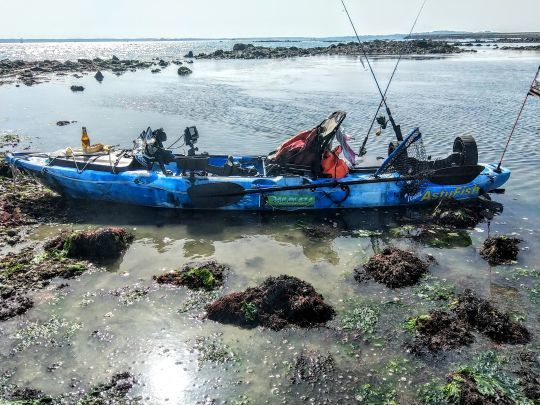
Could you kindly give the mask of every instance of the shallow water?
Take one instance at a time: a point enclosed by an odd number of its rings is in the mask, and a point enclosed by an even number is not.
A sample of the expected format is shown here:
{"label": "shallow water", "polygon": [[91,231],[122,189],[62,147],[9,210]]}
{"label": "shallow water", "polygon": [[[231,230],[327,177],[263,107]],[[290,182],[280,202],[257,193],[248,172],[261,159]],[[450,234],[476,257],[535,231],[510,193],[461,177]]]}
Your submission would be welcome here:
{"label": "shallow water", "polygon": [[[533,281],[514,278],[516,268],[538,269],[540,265],[539,209],[540,181],[537,176],[540,123],[540,99],[529,100],[505,163],[513,172],[505,194],[492,197],[505,208],[492,222],[461,233],[455,243],[443,248],[395,237],[394,229],[419,213],[414,210],[373,210],[315,214],[293,213],[185,213],[99,204],[86,207],[76,227],[120,225],[134,232],[136,240],[121,260],[103,270],[68,281],[69,287],[57,291],[60,280],[36,294],[37,306],[25,315],[0,324],[0,371],[14,371],[11,382],[34,387],[55,395],[106,380],[115,372],[130,370],[140,381],[132,393],[147,403],[192,403],[209,401],[296,402],[301,395],[350,404],[363,383],[393,387],[400,403],[411,403],[418,385],[436,376],[443,378],[457,364],[494,345],[480,336],[472,347],[453,351],[440,358],[415,358],[407,353],[403,343],[409,338],[402,325],[408,317],[425,312],[435,304],[417,296],[415,288],[390,290],[376,283],[358,284],[352,277],[353,268],[389,243],[433,255],[439,263],[430,270],[434,278],[456,285],[459,290],[469,287],[496,302],[501,308],[522,315],[535,337],[529,347],[537,351],[539,309],[530,290]],[[336,108],[349,111],[345,126],[360,141],[379,101],[373,83],[356,58],[319,57],[274,61],[195,61],[191,77],[178,77],[173,66],[156,75],[146,71],[106,77],[101,85],[91,77],[58,79],[31,87],[0,86],[0,131],[21,133],[34,149],[47,150],[78,144],[82,124],[88,128],[93,142],[128,145],[146,126],[164,127],[171,141],[188,125],[196,124],[201,134],[199,148],[214,153],[266,153],[295,131],[315,125]],[[538,53],[485,52],[473,55],[403,60],[389,95],[389,104],[405,131],[418,124],[425,135],[427,152],[437,157],[449,153],[454,136],[470,132],[477,138],[482,161],[496,161],[540,58]],[[186,262],[209,258],[229,264],[231,270],[219,295],[247,288],[271,275],[290,274],[311,283],[339,313],[326,329],[274,331],[259,329],[246,330],[202,320],[203,303],[185,312],[194,295],[183,288],[156,287],[151,276],[180,267]],[[292,384],[290,378],[295,356],[306,350],[334,355],[339,383],[329,383],[325,394],[307,383]],[[381,315],[375,330],[351,347],[339,330],[341,315],[352,299],[379,309]],[[491,268],[476,252],[488,233],[518,234],[523,240],[518,264]],[[225,363],[206,361],[196,340],[204,338],[233,353]],[[54,322],[54,344],[48,334],[31,341],[24,332],[32,322],[45,323],[56,317],[64,322]],[[113,289],[135,285],[151,287],[149,293],[131,303],[109,293]],[[318,241],[305,236],[301,227],[325,224],[338,232]],[[389,131],[367,145],[370,153],[382,155],[392,137]],[[395,60],[378,58],[372,64],[384,84]],[[38,227],[32,237],[39,241],[71,224]],[[389,364],[392,359],[407,365],[396,373]],[[84,93],[71,93],[69,85],[84,84]],[[75,120],[79,123],[57,128],[57,120]],[[503,346],[506,353],[521,349]],[[182,56],[172,51],[170,57]]]}

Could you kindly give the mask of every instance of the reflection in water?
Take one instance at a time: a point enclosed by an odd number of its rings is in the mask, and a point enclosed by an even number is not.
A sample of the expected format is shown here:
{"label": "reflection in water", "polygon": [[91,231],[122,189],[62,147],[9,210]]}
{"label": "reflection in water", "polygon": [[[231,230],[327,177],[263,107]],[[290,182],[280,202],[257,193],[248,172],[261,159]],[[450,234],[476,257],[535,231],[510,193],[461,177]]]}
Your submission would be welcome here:
{"label": "reflection in water", "polygon": [[145,374],[146,394],[157,401],[169,401],[174,404],[184,403],[188,403],[185,398],[191,389],[189,389],[193,382],[193,373],[188,372],[185,365],[171,357],[164,357],[158,355],[147,359],[148,368]]}
{"label": "reflection in water", "polygon": [[198,259],[210,257],[215,254],[215,248],[212,242],[208,240],[202,239],[196,240],[188,240],[184,242],[183,249],[183,253],[185,257],[193,259]]}

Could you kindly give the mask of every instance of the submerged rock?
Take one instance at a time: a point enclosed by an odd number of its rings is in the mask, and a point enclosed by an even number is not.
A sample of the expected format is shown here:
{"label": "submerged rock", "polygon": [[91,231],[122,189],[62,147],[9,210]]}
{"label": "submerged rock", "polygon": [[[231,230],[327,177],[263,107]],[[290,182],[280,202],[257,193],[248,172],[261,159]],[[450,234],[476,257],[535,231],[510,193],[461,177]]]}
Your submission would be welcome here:
{"label": "submerged rock", "polygon": [[480,250],[480,254],[484,259],[488,261],[490,265],[508,264],[516,261],[519,251],[518,245],[521,241],[521,239],[515,237],[502,235],[500,236],[488,237],[484,242]]}
{"label": "submerged rock", "polygon": [[60,120],[62,121],[57,121],[56,124],[58,126],[64,126],[68,125],[72,123],[76,123],[78,121],[74,121]]}
{"label": "submerged rock", "polygon": [[0,291],[0,322],[14,317],[23,314],[33,307],[33,301],[29,298],[23,295],[15,293],[11,288],[7,291]]}
{"label": "submerged rock", "polygon": [[99,261],[108,261],[118,259],[128,248],[134,238],[132,234],[121,228],[109,227],[86,231],[76,231],[69,233],[63,233],[56,238],[50,241],[45,245],[45,249],[49,252],[55,253],[59,252],[66,257],[92,260]]}
{"label": "submerged rock", "polygon": [[33,388],[14,386],[9,387],[3,398],[10,401],[14,404],[48,404],[53,403],[53,399],[47,396],[41,391]]}
{"label": "submerged rock", "polygon": [[296,384],[302,382],[315,383],[324,381],[329,375],[335,371],[335,360],[331,354],[325,355],[309,352],[304,352],[294,358],[293,375],[291,378],[292,383]]}
{"label": "submerged rock", "polygon": [[475,226],[482,220],[482,216],[480,215],[479,211],[465,206],[463,203],[453,199],[443,199],[436,207],[432,214],[432,218],[434,222],[442,226],[446,226],[456,228],[470,228]]}
{"label": "submerged rock", "polygon": [[342,234],[341,230],[332,226],[324,224],[315,227],[305,226],[301,226],[302,233],[308,238],[314,240],[325,239],[330,238],[328,239],[333,239]]}
{"label": "submerged rock", "polygon": [[182,66],[178,68],[178,75],[185,76],[183,75],[188,75],[192,73],[192,70],[184,66]]}
{"label": "submerged rock", "polygon": [[136,383],[135,377],[130,372],[124,372],[122,373],[118,373],[112,376],[110,382],[98,384],[90,389],[78,403],[85,404],[110,404],[129,403],[126,399],[128,393]]}
{"label": "submerged rock", "polygon": [[356,280],[360,282],[371,279],[384,284],[390,288],[396,288],[408,286],[416,284],[420,279],[424,275],[428,272],[429,264],[411,253],[394,247],[388,247],[381,252],[371,257],[367,263],[359,267],[354,270]]}
{"label": "submerged rock", "polygon": [[335,314],[334,309],[324,302],[323,297],[314,290],[313,286],[295,277],[284,275],[277,277],[269,277],[259,286],[240,292],[231,293],[220,298],[207,306],[207,318],[223,323],[247,327],[265,326],[274,330],[280,330],[290,325],[294,325],[302,327],[311,327],[323,324],[333,318]]}
{"label": "submerged rock", "polygon": [[208,261],[208,262],[188,264],[182,267],[181,269],[166,273],[159,276],[153,276],[153,279],[160,284],[172,284],[178,286],[185,286],[191,289],[199,289],[212,290],[219,287],[223,284],[223,278],[224,272],[229,268],[224,265],[220,264],[215,261]]}

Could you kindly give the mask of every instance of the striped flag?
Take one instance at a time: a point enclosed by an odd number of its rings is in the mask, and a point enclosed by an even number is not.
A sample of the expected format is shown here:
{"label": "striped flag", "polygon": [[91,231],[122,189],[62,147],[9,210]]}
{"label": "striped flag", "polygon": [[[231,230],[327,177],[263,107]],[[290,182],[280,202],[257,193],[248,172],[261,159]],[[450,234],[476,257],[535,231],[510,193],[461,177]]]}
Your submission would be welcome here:
{"label": "striped flag", "polygon": [[539,76],[540,72],[540,68],[535,79],[532,83],[531,87],[528,93],[528,94],[532,96],[536,96],[540,97],[540,80]]}

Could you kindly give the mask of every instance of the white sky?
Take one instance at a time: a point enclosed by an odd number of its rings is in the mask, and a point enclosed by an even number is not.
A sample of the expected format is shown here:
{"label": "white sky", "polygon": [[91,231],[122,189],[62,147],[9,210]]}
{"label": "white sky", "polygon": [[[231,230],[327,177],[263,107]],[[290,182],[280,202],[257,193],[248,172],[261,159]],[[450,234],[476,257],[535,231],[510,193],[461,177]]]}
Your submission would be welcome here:
{"label": "white sky", "polygon": [[[303,36],[336,36],[351,35],[351,29],[339,0],[0,0],[0,38],[74,38],[199,37],[212,38],[235,37]],[[540,31],[540,0],[428,0],[415,32],[438,30],[490,31]],[[347,5],[360,34],[388,34],[408,32],[422,0],[346,0]]]}

